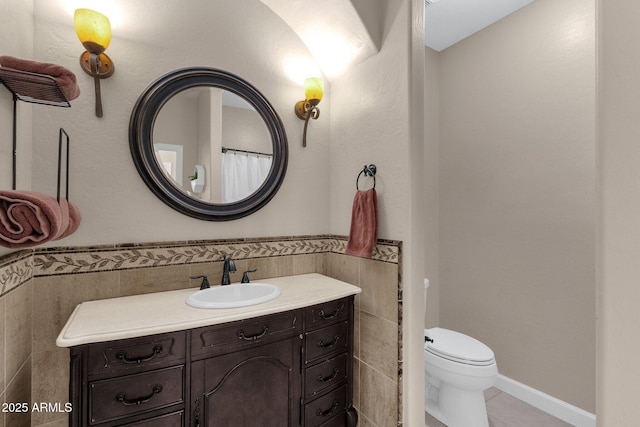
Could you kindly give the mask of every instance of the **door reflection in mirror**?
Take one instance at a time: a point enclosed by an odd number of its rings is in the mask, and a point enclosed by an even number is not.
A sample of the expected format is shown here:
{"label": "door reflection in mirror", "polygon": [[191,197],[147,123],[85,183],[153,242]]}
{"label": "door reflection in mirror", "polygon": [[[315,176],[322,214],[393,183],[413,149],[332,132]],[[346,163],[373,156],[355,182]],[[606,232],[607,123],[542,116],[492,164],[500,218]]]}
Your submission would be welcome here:
{"label": "door reflection in mirror", "polygon": [[[163,105],[156,119],[153,130],[154,150],[157,162],[176,188],[192,197],[211,203],[227,203],[244,199],[252,195],[264,182],[271,168],[272,144],[270,132],[260,114],[244,99],[231,92],[217,88],[204,86],[186,89],[178,93]],[[195,165],[203,165],[206,175],[203,191],[196,193],[192,191],[191,182],[194,178]]]}
{"label": "door reflection in mirror", "polygon": [[180,186],[182,186],[183,178],[182,173],[183,175],[183,146],[174,144],[154,144],[154,150],[156,157],[164,172]]}

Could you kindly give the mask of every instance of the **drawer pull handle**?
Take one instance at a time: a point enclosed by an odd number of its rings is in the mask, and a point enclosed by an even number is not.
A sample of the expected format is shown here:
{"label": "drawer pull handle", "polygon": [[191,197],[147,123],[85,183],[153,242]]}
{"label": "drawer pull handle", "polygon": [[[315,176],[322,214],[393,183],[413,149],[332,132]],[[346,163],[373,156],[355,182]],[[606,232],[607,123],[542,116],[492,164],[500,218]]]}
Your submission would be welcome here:
{"label": "drawer pull handle", "polygon": [[152,360],[155,356],[161,353],[163,349],[161,345],[155,345],[150,356],[135,358],[128,358],[126,352],[121,351],[116,354],[116,358],[123,361],[124,363],[131,364],[138,364]]}
{"label": "drawer pull handle", "polygon": [[318,409],[316,413],[317,415],[318,416],[325,417],[330,415],[334,413],[335,411],[339,406],[339,402],[338,400],[334,400],[332,406],[328,409],[324,411],[322,409]]}
{"label": "drawer pull handle", "polygon": [[334,368],[332,374],[326,377],[323,377],[321,374],[317,376],[317,381],[322,382],[329,382],[334,380],[338,375],[340,371],[338,368]]}
{"label": "drawer pull handle", "polygon": [[154,396],[162,391],[162,385],[157,385],[153,387],[151,394],[145,397],[140,398],[131,400],[127,399],[126,394],[122,392],[116,395],[116,400],[126,406],[131,406],[140,405],[149,402]]}
{"label": "drawer pull handle", "polygon": [[257,334],[248,336],[246,335],[245,334],[244,330],[237,331],[237,335],[240,339],[248,341],[254,341],[264,336],[268,332],[269,328],[266,324],[263,328],[262,332],[261,332]]}
{"label": "drawer pull handle", "polygon": [[326,343],[322,340],[321,339],[318,343],[318,347],[325,348],[330,348],[336,345],[339,339],[339,336],[336,335],[332,341],[327,343]]}
{"label": "drawer pull handle", "polygon": [[320,311],[318,315],[323,319],[325,320],[329,320],[334,318],[337,317],[344,306],[344,304],[339,305],[341,306],[337,306],[331,314],[325,314],[325,313],[324,309]]}

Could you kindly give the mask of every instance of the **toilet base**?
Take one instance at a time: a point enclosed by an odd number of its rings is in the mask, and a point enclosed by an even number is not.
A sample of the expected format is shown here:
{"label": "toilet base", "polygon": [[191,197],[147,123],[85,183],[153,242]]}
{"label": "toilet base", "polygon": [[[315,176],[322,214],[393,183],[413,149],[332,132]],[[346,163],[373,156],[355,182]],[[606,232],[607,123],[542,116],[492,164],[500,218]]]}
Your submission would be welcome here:
{"label": "toilet base", "polygon": [[483,391],[471,391],[461,390],[444,383],[440,383],[440,387],[435,394],[433,390],[427,392],[429,397],[426,401],[426,412],[441,422],[449,427],[489,427],[488,419]]}

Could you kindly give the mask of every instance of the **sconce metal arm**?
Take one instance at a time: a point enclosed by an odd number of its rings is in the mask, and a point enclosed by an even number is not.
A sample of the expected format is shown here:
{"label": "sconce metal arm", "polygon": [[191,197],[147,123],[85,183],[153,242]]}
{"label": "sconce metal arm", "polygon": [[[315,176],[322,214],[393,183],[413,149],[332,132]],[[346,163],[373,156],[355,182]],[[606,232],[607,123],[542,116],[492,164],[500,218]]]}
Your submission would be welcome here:
{"label": "sconce metal arm", "polygon": [[100,65],[99,56],[92,53],[90,56],[90,60],[91,74],[94,78],[95,96],[95,113],[97,117],[103,117],[102,103],[101,101],[100,74]]}
{"label": "sconce metal arm", "polygon": [[320,100],[303,100],[296,103],[295,111],[297,116],[301,119],[305,121],[303,132],[303,147],[306,147],[306,139],[308,124],[310,119],[318,120],[320,113],[319,107],[318,109],[317,105]]}
{"label": "sconce metal arm", "polygon": [[100,79],[104,79],[109,77],[113,74],[115,69],[113,63],[109,57],[105,53],[98,54],[86,51],[80,56],[80,64],[82,69],[94,79],[95,94],[96,98],[95,104],[95,113],[97,117],[102,117],[103,113],[101,97]]}

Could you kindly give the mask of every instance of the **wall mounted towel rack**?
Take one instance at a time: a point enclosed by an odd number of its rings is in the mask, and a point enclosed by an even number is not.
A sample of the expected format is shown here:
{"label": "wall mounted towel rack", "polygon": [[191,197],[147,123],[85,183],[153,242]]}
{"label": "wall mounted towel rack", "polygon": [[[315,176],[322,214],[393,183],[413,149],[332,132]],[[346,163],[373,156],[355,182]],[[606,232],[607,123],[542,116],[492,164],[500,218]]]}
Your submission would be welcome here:
{"label": "wall mounted towel rack", "polygon": [[22,71],[4,67],[0,67],[0,81],[13,95],[13,146],[12,179],[12,189],[16,190],[16,171],[17,149],[17,101],[61,107],[69,107],[71,106],[60,86],[52,76]]}
{"label": "wall mounted towel rack", "polygon": [[60,86],[52,76],[12,69],[13,68],[0,67],[0,80],[16,98],[24,102],[34,103],[62,107],[70,107],[70,104]]}
{"label": "wall mounted towel rack", "polygon": [[57,198],[58,204],[60,201],[61,179],[62,158],[63,134],[66,138],[66,153],[65,188],[65,197],[69,202],[69,160],[70,140],[69,136],[66,131],[62,127],[59,130],[58,159],[58,170],[57,193]]}
{"label": "wall mounted towel rack", "polygon": [[368,176],[373,178],[373,187],[375,190],[376,182],[376,178],[377,168],[375,164],[370,164],[369,166],[365,165],[361,171],[358,175],[356,182],[356,189],[359,190],[359,180],[362,175]]}

